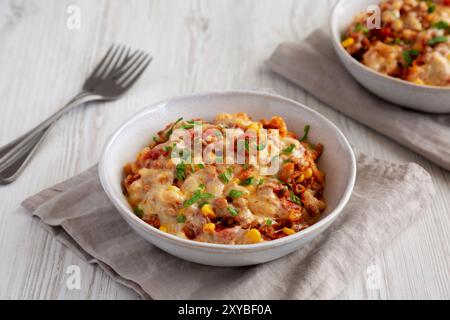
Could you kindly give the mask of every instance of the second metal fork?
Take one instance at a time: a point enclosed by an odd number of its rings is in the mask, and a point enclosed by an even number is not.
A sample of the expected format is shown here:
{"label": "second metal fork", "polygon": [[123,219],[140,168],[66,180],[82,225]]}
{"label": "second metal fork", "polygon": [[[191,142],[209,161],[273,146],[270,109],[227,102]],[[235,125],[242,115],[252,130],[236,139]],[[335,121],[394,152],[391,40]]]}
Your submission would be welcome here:
{"label": "second metal fork", "polygon": [[62,108],[31,130],[4,146],[0,148],[0,184],[8,184],[14,181],[20,174],[26,165],[31,159],[41,142],[44,140],[48,130],[55,121],[68,111],[80,105],[88,102],[106,100],[113,100],[118,98],[124,93],[137,81],[153,59],[148,54],[142,51],[138,50],[131,54],[129,48],[120,45],[116,46],[114,45],[109,48],[107,53],[96,67],[84,84],[81,92],[77,95]]}

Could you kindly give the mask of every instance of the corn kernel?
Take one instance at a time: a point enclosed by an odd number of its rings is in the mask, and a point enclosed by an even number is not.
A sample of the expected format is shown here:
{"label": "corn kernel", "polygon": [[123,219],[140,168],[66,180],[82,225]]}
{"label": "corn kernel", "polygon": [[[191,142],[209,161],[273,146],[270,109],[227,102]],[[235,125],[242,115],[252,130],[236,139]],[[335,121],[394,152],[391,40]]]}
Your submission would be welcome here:
{"label": "corn kernel", "polygon": [[283,228],[282,232],[286,235],[291,235],[295,233],[295,231],[293,229],[285,227],[286,228]]}
{"label": "corn kernel", "polygon": [[248,130],[252,130],[256,132],[257,133],[259,133],[260,128],[260,124],[257,122],[253,122],[248,128]]}
{"label": "corn kernel", "polygon": [[208,223],[203,226],[203,231],[207,233],[213,233],[215,230],[215,224],[213,223]]}
{"label": "corn kernel", "polygon": [[312,177],[313,173],[312,169],[310,168],[309,168],[305,170],[304,174],[304,178],[306,179],[310,179]]}
{"label": "corn kernel", "polygon": [[249,243],[256,243],[260,242],[262,238],[260,232],[256,229],[250,229],[245,235],[246,238]]}
{"label": "corn kernel", "polygon": [[342,46],[345,48],[347,48],[351,46],[355,43],[355,40],[352,38],[350,37],[348,38],[343,41],[342,42]]}
{"label": "corn kernel", "polygon": [[402,20],[400,19],[396,19],[393,23],[392,25],[394,30],[396,31],[400,31],[403,28],[404,24]]}
{"label": "corn kernel", "polygon": [[246,188],[250,194],[255,192],[256,189],[255,186],[251,185],[247,186],[246,187]]}
{"label": "corn kernel", "polygon": [[178,187],[174,186],[170,186],[166,189],[169,191],[173,191],[179,193],[181,193],[181,191]]}
{"label": "corn kernel", "polygon": [[239,185],[241,182],[241,180],[237,178],[234,178],[234,180],[233,178],[231,182],[237,185]]}
{"label": "corn kernel", "polygon": [[300,183],[304,181],[305,180],[305,176],[306,175],[302,174],[297,178],[297,182]]}
{"label": "corn kernel", "polygon": [[201,211],[202,212],[204,216],[206,216],[210,218],[215,218],[216,216],[214,211],[211,205],[210,204],[206,204],[202,206]]}
{"label": "corn kernel", "polygon": [[160,226],[159,229],[160,231],[165,232],[166,232],[167,234],[168,230],[166,226]]}
{"label": "corn kernel", "polygon": [[419,79],[414,80],[414,83],[420,85],[424,85],[425,84],[423,80]]}

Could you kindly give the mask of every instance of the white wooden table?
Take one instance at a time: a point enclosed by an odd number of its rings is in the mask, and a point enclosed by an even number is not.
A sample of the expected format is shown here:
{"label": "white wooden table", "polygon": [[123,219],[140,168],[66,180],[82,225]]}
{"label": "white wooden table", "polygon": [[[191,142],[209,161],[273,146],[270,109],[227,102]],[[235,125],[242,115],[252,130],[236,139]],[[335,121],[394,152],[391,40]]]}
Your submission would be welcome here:
{"label": "white wooden table", "polygon": [[[187,0],[124,1],[74,0],[2,0],[0,4],[0,146],[14,138],[56,110],[79,89],[85,77],[112,42],[127,44],[151,52],[154,57],[151,67],[133,89],[120,100],[112,103],[92,105],[72,111],[58,122],[32,162],[18,181],[7,187],[0,187],[0,299],[135,299],[137,294],[111,280],[105,273],[81,260],[56,241],[20,208],[19,204],[26,197],[42,189],[78,173],[96,163],[105,140],[122,121],[147,104],[176,95],[194,92],[215,90],[271,88],[282,95],[300,101],[324,114],[337,124],[356,147],[371,155],[396,162],[417,162],[432,174],[438,192],[430,209],[423,212],[422,218],[387,247],[381,256],[373,257],[372,267],[360,274],[355,274],[353,283],[338,297],[345,299],[404,299],[450,298],[450,174],[381,135],[339,114],[302,90],[271,73],[263,66],[263,62],[281,41],[299,41],[315,28],[325,23],[334,0],[219,0],[215,1]],[[69,290],[66,285],[67,278],[66,269],[71,265],[81,266],[81,290]],[[380,286],[373,286],[373,275],[381,276]],[[76,18],[78,8],[81,22],[78,29]]]}

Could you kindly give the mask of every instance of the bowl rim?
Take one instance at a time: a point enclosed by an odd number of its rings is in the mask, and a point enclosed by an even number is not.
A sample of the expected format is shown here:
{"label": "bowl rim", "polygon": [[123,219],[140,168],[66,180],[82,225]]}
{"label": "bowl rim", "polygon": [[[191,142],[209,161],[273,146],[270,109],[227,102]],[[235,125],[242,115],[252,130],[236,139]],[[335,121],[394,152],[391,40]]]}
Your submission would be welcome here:
{"label": "bowl rim", "polygon": [[[335,35],[335,24],[333,23],[336,19],[338,21],[338,16],[337,12],[345,2],[354,1],[360,1],[358,0],[339,0],[334,6],[331,12],[329,20],[329,30],[334,46],[335,50],[338,50],[341,56],[346,58],[349,62],[365,71],[367,73],[369,73],[381,80],[385,80],[402,85],[406,86],[423,91],[428,91],[431,93],[430,91],[438,91],[442,93],[445,92],[450,92],[450,87],[437,86],[433,85],[424,85],[418,84],[398,78],[383,74],[373,70],[357,60],[346,51],[342,46],[340,42]],[[372,0],[375,2],[380,3],[381,0]]]}
{"label": "bowl rim", "polygon": [[[209,251],[217,251],[223,253],[249,252],[282,246],[288,243],[295,242],[312,234],[317,230],[333,222],[342,211],[348,202],[352,193],[356,179],[356,158],[353,150],[347,139],[338,127],[331,121],[316,111],[300,103],[293,100],[276,94],[249,90],[233,90],[231,91],[214,91],[183,95],[171,98],[165,99],[147,106],[136,113],[123,123],[109,138],[103,148],[100,158],[98,171],[101,184],[109,199],[118,210],[121,215],[127,215],[130,220],[124,218],[127,222],[131,222],[137,227],[162,240],[170,242],[179,246]],[[305,109],[312,113],[322,121],[328,124],[332,131],[339,136],[340,140],[349,153],[351,162],[349,176],[342,196],[335,207],[327,216],[311,226],[293,235],[279,239],[255,244],[234,245],[199,242],[179,237],[162,231],[149,225],[139,218],[121,201],[115,197],[106,174],[105,162],[110,149],[118,137],[135,121],[149,112],[164,106],[168,103],[204,97],[226,96],[241,95],[256,96],[266,99],[272,99],[293,105],[295,107]]]}

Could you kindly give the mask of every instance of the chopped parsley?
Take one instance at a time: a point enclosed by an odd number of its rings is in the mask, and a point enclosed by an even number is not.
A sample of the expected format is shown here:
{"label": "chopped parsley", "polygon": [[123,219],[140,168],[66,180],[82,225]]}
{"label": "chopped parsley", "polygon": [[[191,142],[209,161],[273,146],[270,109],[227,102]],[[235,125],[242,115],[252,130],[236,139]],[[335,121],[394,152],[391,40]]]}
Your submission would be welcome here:
{"label": "chopped parsley", "polygon": [[233,217],[236,217],[238,215],[238,211],[233,207],[229,206],[228,208],[227,206],[227,209]]}
{"label": "chopped parsley", "polygon": [[289,146],[282,150],[282,154],[291,154],[292,152],[295,148],[295,144],[290,144]]}
{"label": "chopped parsley", "polygon": [[247,186],[252,185],[255,179],[254,177],[250,177],[244,180],[239,184],[242,186]]}
{"label": "chopped parsley", "polygon": [[436,37],[431,39],[426,43],[430,46],[432,46],[436,44],[441,43],[447,42],[448,38],[447,36],[438,36],[440,37]]}
{"label": "chopped parsley", "polygon": [[198,166],[201,170],[202,169],[206,167],[202,164],[198,164]]}
{"label": "chopped parsley", "polygon": [[176,167],[176,176],[177,180],[182,181],[186,178],[186,174],[185,172],[186,166],[184,162],[180,162]]}
{"label": "chopped parsley", "polygon": [[266,225],[270,227],[271,226],[272,226],[273,221],[271,219],[267,219],[266,221]]}
{"label": "chopped parsley", "polygon": [[202,199],[207,199],[214,198],[214,195],[209,193],[202,193],[202,189],[198,189],[193,193],[192,197],[184,202],[183,207],[188,207],[192,205],[198,201]]}
{"label": "chopped parsley", "polygon": [[182,117],[178,119],[177,120],[169,130],[166,134],[166,137],[168,140],[173,132],[174,127],[181,121],[184,119]]}
{"label": "chopped parsley", "polygon": [[201,125],[201,123],[197,122],[193,121],[195,120],[193,120],[187,121],[187,124],[182,125],[182,128],[187,130],[190,129],[194,128],[195,125]]}
{"label": "chopped parsley", "polygon": [[231,190],[228,196],[234,199],[235,198],[242,197],[240,196],[244,195],[244,192],[238,190],[232,189],[234,190]]}
{"label": "chopped parsley", "polygon": [[258,150],[256,151],[261,151],[265,149],[266,147],[266,145],[262,143],[258,145],[257,145],[256,149]]}
{"label": "chopped parsley", "polygon": [[301,199],[296,195],[292,192],[290,194],[290,200],[296,204],[301,205]]}
{"label": "chopped parsley", "polygon": [[440,29],[450,29],[450,24],[444,21],[440,21],[436,23],[432,26],[435,28]]}
{"label": "chopped parsley", "polygon": [[367,34],[369,31],[369,29],[361,23],[357,23],[355,26],[354,31],[357,32],[364,32],[362,33]]}
{"label": "chopped parsley", "polygon": [[433,13],[436,9],[436,4],[432,1],[434,0],[427,0],[428,8],[428,13]]}
{"label": "chopped parsley", "polygon": [[227,183],[231,180],[232,176],[232,170],[231,168],[227,168],[227,169],[223,174],[222,172],[219,176],[219,178],[222,182]]}
{"label": "chopped parsley", "polygon": [[416,50],[407,50],[405,51],[404,51],[402,55],[403,55],[403,60],[404,58],[406,65],[404,66],[409,67],[420,54],[420,52]]}
{"label": "chopped parsley", "polygon": [[144,211],[138,207],[137,206],[134,210],[134,214],[138,217],[142,219],[144,215]]}
{"label": "chopped parsley", "polygon": [[299,140],[302,142],[307,140],[308,139],[308,135],[310,130],[310,125],[305,125],[304,130],[304,134],[302,138]]}
{"label": "chopped parsley", "polygon": [[244,142],[244,143],[245,148],[248,152],[250,148],[249,144],[250,142],[246,139]]}
{"label": "chopped parsley", "polygon": [[176,217],[176,221],[179,223],[184,223],[186,220],[186,216],[182,214],[181,214]]}

